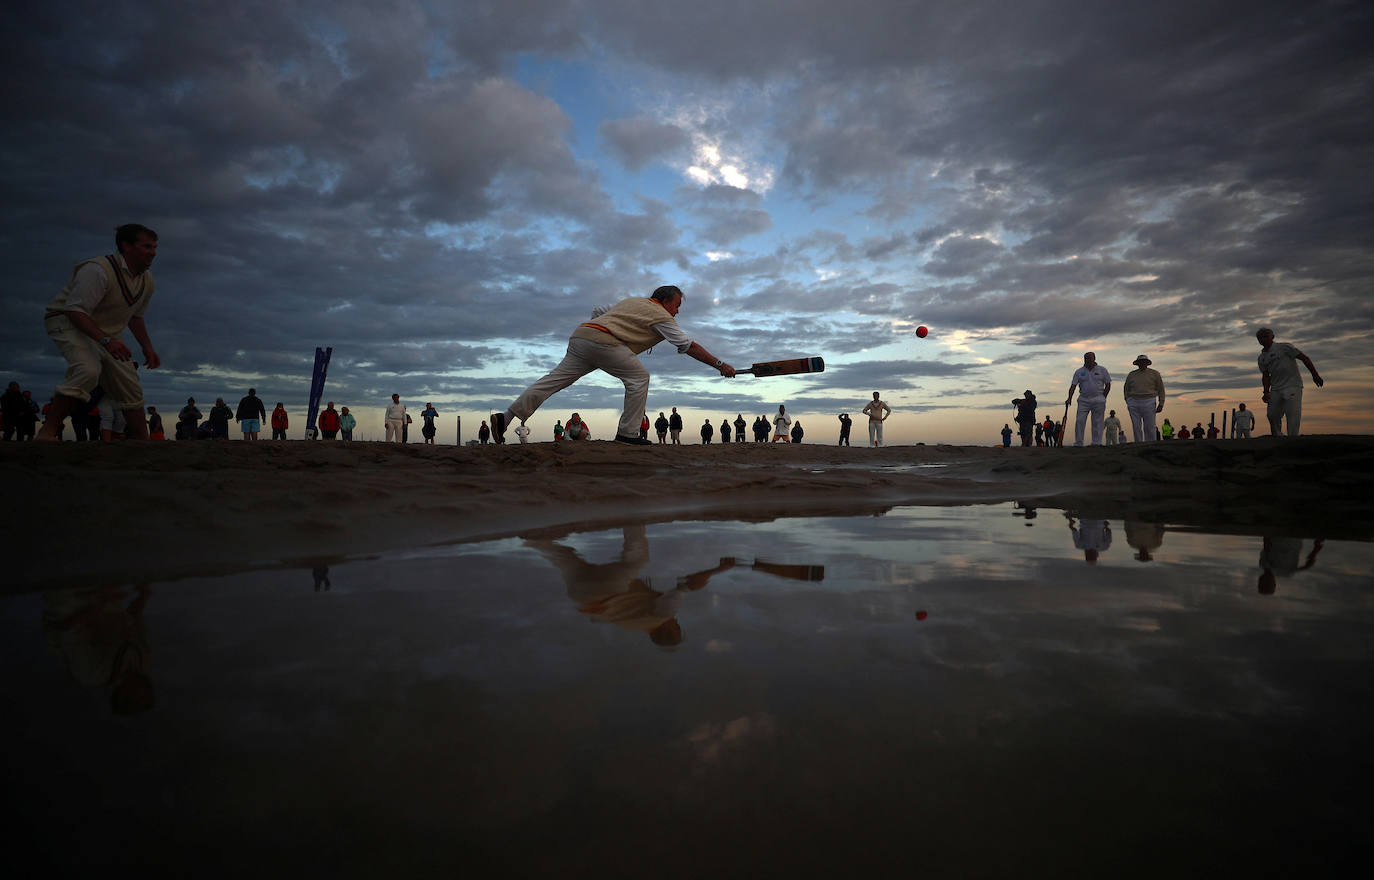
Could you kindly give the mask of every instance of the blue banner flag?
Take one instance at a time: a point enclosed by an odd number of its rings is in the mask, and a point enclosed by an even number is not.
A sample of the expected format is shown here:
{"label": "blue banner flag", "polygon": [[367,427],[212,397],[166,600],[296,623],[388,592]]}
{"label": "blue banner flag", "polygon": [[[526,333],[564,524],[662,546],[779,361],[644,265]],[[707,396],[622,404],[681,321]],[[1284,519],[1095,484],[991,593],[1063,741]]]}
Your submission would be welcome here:
{"label": "blue banner flag", "polygon": [[316,420],[324,389],[326,375],[332,351],[332,347],[322,349],[317,347],[307,417],[305,438],[309,440],[317,438],[317,429]]}

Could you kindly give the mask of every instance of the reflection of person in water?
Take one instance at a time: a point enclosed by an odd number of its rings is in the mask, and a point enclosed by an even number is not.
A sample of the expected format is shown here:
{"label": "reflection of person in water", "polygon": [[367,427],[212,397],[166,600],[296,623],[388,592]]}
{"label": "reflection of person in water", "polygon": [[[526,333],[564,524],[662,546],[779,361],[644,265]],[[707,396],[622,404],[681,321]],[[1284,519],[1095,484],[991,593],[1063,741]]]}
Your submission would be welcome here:
{"label": "reflection of person in water", "polygon": [[329,570],[328,566],[317,566],[312,568],[312,575],[314,582],[314,592],[330,591],[332,585],[329,576]]}
{"label": "reflection of person in water", "polygon": [[[654,643],[665,647],[677,645],[683,640],[683,632],[676,618],[683,594],[705,587],[713,575],[737,566],[734,558],[722,556],[716,566],[677,578],[674,589],[664,592],[654,590],[648,578],[639,577],[639,573],[650,561],[649,548],[644,524],[624,526],[622,548],[617,561],[598,564],[586,562],[577,551],[547,538],[526,538],[525,545],[541,553],[563,576],[569,597],[579,605],[579,611],[597,621],[613,623],[624,629],[647,633]],[[819,581],[824,579],[824,566],[789,565],[755,561],[751,569],[776,576],[805,581]]]}
{"label": "reflection of person in water", "polygon": [[1144,562],[1153,560],[1152,552],[1158,549],[1162,544],[1162,540],[1165,530],[1163,524],[1138,521],[1125,520],[1124,525],[1127,544],[1137,551],[1135,559]]}
{"label": "reflection of person in water", "polygon": [[134,599],[126,606],[124,590],[113,586],[90,589],[50,592],[44,595],[43,631],[49,647],[63,658],[73,679],[83,686],[91,688],[110,687],[112,712],[119,715],[132,715],[148,710],[154,705],[153,685],[147,673],[151,658],[142,613],[150,591],[145,584],[136,587]]}
{"label": "reflection of person in water", "polygon": [[1101,519],[1083,519],[1076,526],[1074,515],[1066,511],[1063,515],[1068,519],[1075,548],[1080,549],[1084,552],[1084,560],[1089,564],[1095,564],[1101,552],[1110,548],[1112,538],[1109,523]]}
{"label": "reflection of person in water", "polygon": [[1033,526],[1031,520],[1035,519],[1037,515],[1037,507],[1034,503],[1017,501],[1013,503],[1014,509],[1013,516],[1024,516],[1026,526]]}
{"label": "reflection of person in water", "polygon": [[618,559],[611,563],[596,564],[585,561],[577,551],[549,539],[526,539],[526,545],[538,551],[562,573],[570,599],[578,604],[580,611],[595,620],[613,623],[624,629],[647,633],[654,643],[663,646],[675,646],[683,640],[683,633],[676,617],[681,598],[686,592],[702,588],[712,574],[734,566],[724,560],[715,568],[681,578],[673,589],[663,594],[654,590],[647,579],[637,575],[650,559],[644,524],[624,526],[622,550]]}
{"label": "reflection of person in water", "polygon": [[1265,536],[1263,542],[1259,562],[1262,572],[1258,581],[1258,593],[1265,595],[1272,595],[1276,592],[1277,580],[1276,575],[1289,576],[1312,567],[1315,563],[1317,555],[1324,545],[1324,539],[1316,539],[1305,561],[1299,563],[1303,541],[1299,538]]}

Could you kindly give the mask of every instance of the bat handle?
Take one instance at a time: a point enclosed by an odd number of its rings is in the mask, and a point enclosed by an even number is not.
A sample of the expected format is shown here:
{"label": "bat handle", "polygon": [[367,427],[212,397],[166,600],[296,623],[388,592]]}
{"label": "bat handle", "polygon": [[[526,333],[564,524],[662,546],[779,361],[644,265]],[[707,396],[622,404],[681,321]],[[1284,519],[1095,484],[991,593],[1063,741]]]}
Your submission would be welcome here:
{"label": "bat handle", "polygon": [[753,374],[754,370],[751,368],[749,369],[740,369],[735,371],[736,375],[747,374]]}

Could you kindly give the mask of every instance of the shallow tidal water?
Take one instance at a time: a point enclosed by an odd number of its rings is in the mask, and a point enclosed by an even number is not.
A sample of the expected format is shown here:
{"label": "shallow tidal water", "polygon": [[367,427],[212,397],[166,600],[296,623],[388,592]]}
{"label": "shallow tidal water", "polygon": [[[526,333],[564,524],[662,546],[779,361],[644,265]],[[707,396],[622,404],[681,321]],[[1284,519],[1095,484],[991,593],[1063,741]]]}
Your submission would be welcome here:
{"label": "shallow tidal water", "polygon": [[1330,868],[1370,854],[1374,669],[1374,544],[1305,537],[1221,535],[1005,505],[897,508],[879,516],[655,523],[449,546],[238,574],[0,597],[8,704],[4,733],[8,832],[59,874],[94,866],[139,865],[177,874],[509,875],[684,876],[875,871],[970,876],[1286,874]]}

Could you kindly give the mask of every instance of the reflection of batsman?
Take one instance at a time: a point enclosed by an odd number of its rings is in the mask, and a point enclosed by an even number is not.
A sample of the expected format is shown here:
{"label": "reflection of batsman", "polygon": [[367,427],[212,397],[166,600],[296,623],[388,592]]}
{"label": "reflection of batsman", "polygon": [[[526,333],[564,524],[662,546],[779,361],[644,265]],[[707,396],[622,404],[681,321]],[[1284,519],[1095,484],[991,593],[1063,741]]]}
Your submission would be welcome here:
{"label": "reflection of batsman", "polygon": [[[651,561],[644,524],[624,526],[622,551],[616,561],[598,564],[586,562],[576,550],[549,539],[525,539],[526,546],[536,550],[562,573],[569,598],[578,604],[580,612],[597,621],[613,623],[626,630],[647,633],[653,642],[661,646],[675,646],[683,641],[683,632],[676,618],[683,594],[704,588],[714,574],[736,567],[735,558],[721,557],[717,566],[679,577],[674,588],[666,592],[654,590],[648,578],[640,577],[639,572]],[[823,580],[824,566],[784,565],[755,561],[752,569],[787,578],[808,581]]]}

